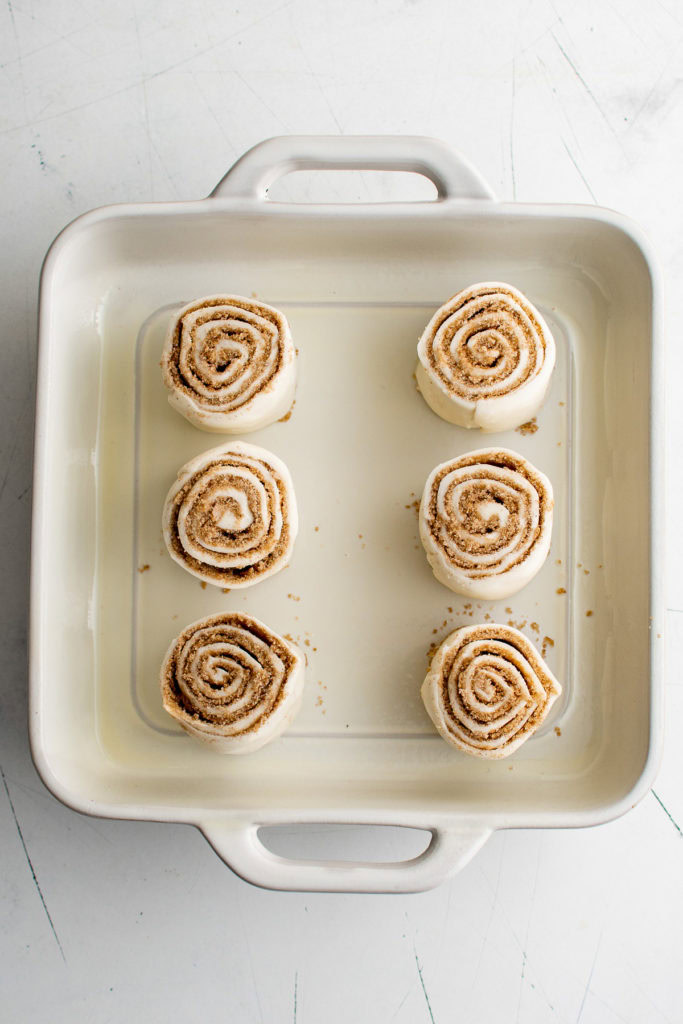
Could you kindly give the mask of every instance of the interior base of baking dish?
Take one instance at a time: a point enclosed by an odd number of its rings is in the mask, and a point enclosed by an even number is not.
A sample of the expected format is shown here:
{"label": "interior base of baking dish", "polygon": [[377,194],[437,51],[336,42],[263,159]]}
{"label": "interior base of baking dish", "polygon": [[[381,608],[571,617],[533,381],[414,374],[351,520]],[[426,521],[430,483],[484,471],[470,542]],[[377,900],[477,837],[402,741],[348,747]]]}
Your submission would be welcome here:
{"label": "interior base of baking dish", "polygon": [[[648,266],[629,234],[597,213],[479,203],[334,211],[282,208],[253,213],[225,200],[138,211],[102,211],[70,227],[53,254],[47,360],[52,378],[46,418],[45,519],[53,539],[40,570],[43,639],[36,668],[44,682],[32,711],[39,718],[41,771],[63,800],[100,813],[199,821],[210,811],[268,820],[347,820],[426,824],[472,817],[492,825],[593,823],[626,809],[642,779],[650,748],[649,394],[652,309]],[[159,519],[164,494],[181,462],[222,439],[199,432],[168,408],[156,364],[165,323],[173,307],[194,296],[224,291],[256,295],[286,310],[301,354],[297,402],[290,419],[248,437],[286,459],[294,477],[303,523],[290,569],[248,591],[224,594],[183,573],[164,552]],[[484,435],[448,426],[427,410],[412,381],[416,337],[432,309],[460,287],[480,279],[509,280],[538,303],[558,334],[559,365],[535,434]],[[536,580],[512,600],[492,604],[467,602],[435,583],[418,543],[414,505],[430,468],[448,456],[494,443],[516,448],[550,475],[556,490],[556,524],[551,556]],[[309,658],[306,703],[290,734],[249,758],[220,758],[176,730],[157,704],[157,667],[167,643],[186,622],[222,608],[244,608],[300,640]],[[548,636],[547,659],[566,689],[542,732],[507,761],[484,763],[451,750],[435,736],[417,695],[431,645],[454,627],[488,617],[518,623],[539,647]]]}

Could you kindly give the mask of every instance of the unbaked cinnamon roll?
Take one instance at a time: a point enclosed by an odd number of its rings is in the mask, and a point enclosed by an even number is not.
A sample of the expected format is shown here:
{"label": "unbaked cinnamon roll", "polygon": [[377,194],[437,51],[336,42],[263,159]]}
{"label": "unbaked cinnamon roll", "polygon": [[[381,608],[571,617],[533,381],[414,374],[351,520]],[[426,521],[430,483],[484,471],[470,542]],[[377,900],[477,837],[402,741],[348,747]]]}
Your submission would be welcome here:
{"label": "unbaked cinnamon roll", "polygon": [[545,396],[555,362],[555,343],[551,332],[540,313],[522,293],[510,285],[495,282],[474,285],[458,293],[437,310],[425,329],[418,344],[418,363],[416,376],[419,389],[432,410],[447,421],[468,428],[479,428],[488,432],[512,429],[528,421],[538,410]]}
{"label": "unbaked cinnamon roll", "polygon": [[179,565],[202,580],[224,588],[246,588],[273,575],[288,564],[298,529],[298,517],[293,485],[288,469],[277,456],[263,448],[244,442],[232,442],[205,452],[183,466],[167,496],[163,513],[163,534],[170,555]]}
{"label": "unbaked cinnamon roll", "polygon": [[173,319],[168,331],[162,358],[163,375],[171,405],[194,424],[204,430],[232,434],[257,430],[284,416],[293,404],[296,375],[295,351],[287,321],[283,314],[269,305],[239,296],[210,296],[187,304]]}
{"label": "unbaked cinnamon roll", "polygon": [[190,625],[171,643],[161,668],[161,689],[164,708],[188,733],[209,744],[220,753],[239,754],[254,751],[280,735],[291,723],[301,703],[304,681],[304,658],[300,650],[256,619],[238,611],[208,617]]}
{"label": "unbaked cinnamon roll", "polygon": [[481,758],[498,759],[508,756],[529,738],[545,718],[562,689],[532,643],[516,628],[492,623],[462,627],[452,633],[439,647],[433,658],[422,688],[422,697],[427,711],[440,735],[450,744],[467,753]]}
{"label": "unbaked cinnamon roll", "polygon": [[425,552],[437,580],[456,593],[486,600],[494,600],[509,597],[528,583],[543,565],[550,547],[553,515],[553,492],[549,479],[519,454],[505,448],[488,448],[469,453],[438,465],[427,478],[419,509],[419,530]]}

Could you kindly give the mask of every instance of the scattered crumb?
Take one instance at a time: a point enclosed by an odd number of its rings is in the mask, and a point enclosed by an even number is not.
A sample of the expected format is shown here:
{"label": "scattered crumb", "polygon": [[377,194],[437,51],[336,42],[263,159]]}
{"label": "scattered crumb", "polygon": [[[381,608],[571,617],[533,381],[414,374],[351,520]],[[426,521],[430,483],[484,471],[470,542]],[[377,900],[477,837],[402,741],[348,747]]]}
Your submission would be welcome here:
{"label": "scattered crumb", "polygon": [[506,607],[505,610],[506,614],[512,615],[512,608],[510,607]]}
{"label": "scattered crumb", "polygon": [[489,621],[491,621],[491,615],[487,612],[484,617],[484,620],[488,622]]}
{"label": "scattered crumb", "polygon": [[292,643],[296,642],[292,636],[288,633],[284,633],[283,635],[285,639]]}
{"label": "scattered crumb", "polygon": [[256,291],[252,291],[251,293],[251,297],[254,298],[258,298],[258,294]]}
{"label": "scattered crumb", "polygon": [[362,543],[361,548],[361,550],[364,550],[366,548],[366,544],[364,543]]}
{"label": "scattered crumb", "polygon": [[358,534],[358,539],[363,539],[363,535],[362,534]]}
{"label": "scattered crumb", "polygon": [[300,596],[298,596],[292,593],[288,593],[287,596],[290,599],[297,602],[300,601]]}
{"label": "scattered crumb", "polygon": [[408,510],[413,509],[414,512],[417,518],[419,518],[419,512],[420,502],[417,498],[411,502],[406,504],[405,505],[405,509]]}
{"label": "scattered crumb", "polygon": [[517,432],[524,436],[536,433],[539,428],[535,417],[530,420],[522,424],[515,428]]}
{"label": "scattered crumb", "polygon": [[442,622],[442,627],[446,627],[447,625],[447,619],[444,619],[443,624]]}
{"label": "scattered crumb", "polygon": [[310,641],[307,637],[304,641],[304,645],[310,647]]}
{"label": "scattered crumb", "polygon": [[230,588],[221,588],[223,593],[228,594],[226,593],[230,593]]}
{"label": "scattered crumb", "polygon": [[511,765],[508,766],[508,771],[513,771],[513,766]]}
{"label": "scattered crumb", "polygon": [[566,594],[566,589],[562,587],[558,588],[557,588],[556,592],[558,595],[562,595]]}
{"label": "scattered crumb", "polygon": [[472,608],[472,604],[471,603],[467,603],[463,605],[465,610],[469,610]]}
{"label": "scattered crumb", "polygon": [[172,616],[172,620],[176,620],[178,618],[178,614],[177,613]]}
{"label": "scattered crumb", "polygon": [[295,347],[295,351],[297,358],[299,355],[299,348],[297,347]]}
{"label": "scattered crumb", "polygon": [[560,401],[559,404],[560,407],[564,407],[565,403],[562,401]]}
{"label": "scattered crumb", "polygon": [[435,627],[432,631],[433,634],[437,634],[438,631]]}
{"label": "scattered crumb", "polygon": [[562,733],[561,732],[561,728],[558,726],[557,725],[554,729],[555,734],[559,737],[561,737]]}
{"label": "scattered crumb", "polygon": [[150,564],[146,563],[144,564],[138,568],[138,572],[141,574],[151,569]]}
{"label": "scattered crumb", "polygon": [[317,707],[321,707],[323,703],[323,697],[319,695],[317,698],[315,705]]}
{"label": "scattered crumb", "polygon": [[453,614],[453,608],[450,606],[448,606],[448,609],[447,609],[450,614]]}
{"label": "scattered crumb", "polygon": [[534,621],[530,623],[530,629],[538,633],[540,632],[540,628],[537,622]]}
{"label": "scattered crumb", "polygon": [[207,585],[206,581],[201,581],[200,584],[201,587],[204,591],[207,587]]}
{"label": "scattered crumb", "polygon": [[658,639],[661,639],[662,638],[662,634],[658,633],[657,636]]}
{"label": "scattered crumb", "polygon": [[319,527],[317,524],[314,528],[315,532],[317,532],[319,531]]}
{"label": "scattered crumb", "polygon": [[591,617],[593,614],[593,610],[587,610],[586,613],[586,617]]}
{"label": "scattered crumb", "polygon": [[527,625],[527,619],[522,622],[516,622],[510,619],[507,624],[511,627],[521,630]]}
{"label": "scattered crumb", "polygon": [[312,652],[317,652],[317,647],[313,646],[312,650],[314,651]]}
{"label": "scattered crumb", "polygon": [[548,636],[544,636],[542,643],[542,648],[541,653],[543,658],[545,658],[547,653],[548,648],[554,647],[554,640]]}
{"label": "scattered crumb", "polygon": [[560,441],[558,441],[557,444],[558,447],[562,445],[562,442]]}
{"label": "scattered crumb", "polygon": [[584,570],[583,570],[585,575],[589,575],[590,573],[590,571],[589,570],[584,568]]}
{"label": "scattered crumb", "polygon": [[577,568],[581,568],[582,567],[582,563],[577,563]]}
{"label": "scattered crumb", "polygon": [[603,568],[603,564],[601,562],[597,567],[598,569],[602,569]]}
{"label": "scattered crumb", "polygon": [[561,559],[557,559],[555,564],[557,565],[561,565],[562,564],[562,560]]}
{"label": "scattered crumb", "polygon": [[293,410],[296,403],[294,402],[288,412],[282,417],[277,422],[285,422],[289,421],[292,415]]}

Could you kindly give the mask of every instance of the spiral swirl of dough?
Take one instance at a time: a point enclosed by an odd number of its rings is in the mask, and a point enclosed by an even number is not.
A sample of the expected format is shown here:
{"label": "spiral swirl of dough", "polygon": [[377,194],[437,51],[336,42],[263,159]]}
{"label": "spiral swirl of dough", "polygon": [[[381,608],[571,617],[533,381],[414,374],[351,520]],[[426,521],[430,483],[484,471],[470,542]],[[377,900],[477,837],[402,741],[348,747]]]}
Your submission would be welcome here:
{"label": "spiral swirl of dough", "polygon": [[508,596],[526,584],[540,568],[548,554],[552,527],[553,494],[549,480],[520,455],[507,449],[490,448],[472,452],[441,464],[432,471],[425,486],[420,507],[420,534],[429,561],[438,580],[457,593],[491,599]]}
{"label": "spiral swirl of dough", "polygon": [[459,628],[447,638],[435,654],[422,690],[423,700],[430,716],[443,738],[459,749],[479,757],[495,759],[508,756],[530,737],[545,718],[561,687],[533,645],[523,634],[513,627],[490,623]]}
{"label": "spiral swirl of dough", "polygon": [[424,331],[418,346],[418,384],[426,400],[439,415],[462,426],[477,427],[490,431],[508,429],[519,425],[536,412],[544,396],[555,361],[555,344],[550,330],[538,311],[521,292],[509,285],[495,282],[475,285],[460,292],[437,310]]}
{"label": "spiral swirl of dough", "polygon": [[283,314],[271,306],[238,296],[210,296],[188,304],[174,317],[168,332],[162,360],[163,375],[171,403],[185,416],[203,429],[232,433],[258,429],[287,412],[293,400],[295,377],[295,353],[287,320]]}
{"label": "spiral swirl of dough", "polygon": [[297,709],[303,684],[303,659],[298,649],[257,620],[242,613],[231,612],[202,619],[187,628],[171,643],[160,674],[164,708],[190,733],[217,746],[225,752],[238,753],[261,746],[284,729]]}
{"label": "spiral swirl of dough", "polygon": [[164,538],[172,558],[195,576],[218,586],[230,588],[248,587],[272,575],[286,566],[290,558],[298,526],[296,503],[291,478],[285,464],[268,450],[242,442],[233,442],[206,452],[183,466],[166,499],[163,517]]}

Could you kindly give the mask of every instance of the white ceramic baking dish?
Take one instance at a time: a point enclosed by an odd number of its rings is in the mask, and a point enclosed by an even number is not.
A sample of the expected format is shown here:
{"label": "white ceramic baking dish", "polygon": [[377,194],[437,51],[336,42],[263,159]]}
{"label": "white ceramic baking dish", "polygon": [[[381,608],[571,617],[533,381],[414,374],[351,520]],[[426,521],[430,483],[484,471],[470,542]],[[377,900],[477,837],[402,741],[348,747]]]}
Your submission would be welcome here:
{"label": "white ceramic baking dish", "polygon": [[[496,828],[592,825],[622,814],[650,788],[659,758],[662,729],[662,374],[657,281],[649,248],[634,224],[603,208],[499,203],[464,160],[437,142],[416,138],[290,137],[269,140],[244,155],[205,201],[103,208],[79,218],[56,239],[42,275],[33,534],[30,703],[31,746],[38,771],[52,792],[71,807],[90,814],[194,823],[235,872],[264,887],[307,890],[408,891],[431,887],[464,864]],[[434,581],[418,543],[413,504],[433,464],[482,444],[482,436],[446,424],[430,413],[412,383],[416,338],[432,310],[459,288],[480,279],[509,280],[528,294],[552,324],[558,343],[558,364],[536,434],[488,435],[485,442],[515,447],[552,477],[557,499],[552,555],[538,577],[512,601],[470,606]],[[292,418],[248,437],[276,451],[291,467],[301,512],[301,530],[291,568],[247,592],[227,594],[202,586],[168,559],[159,533],[162,499],[181,462],[217,442],[176,415],[166,403],[157,361],[171,310],[199,295],[222,291],[257,295],[287,311],[301,356],[297,401]],[[252,757],[225,759],[193,742],[161,711],[157,669],[170,638],[200,614],[242,607],[300,640],[309,657],[305,706],[289,734]],[[459,624],[487,617],[520,623],[546,654],[565,691],[541,732],[508,761],[483,763],[451,750],[435,735],[418,697],[429,645]],[[260,825],[309,822],[387,824],[428,828],[433,840],[421,857],[393,864],[294,861],[274,855],[259,840]],[[299,168],[410,170],[431,178],[439,194],[434,202],[311,206],[268,201],[266,189],[281,174]]]}

